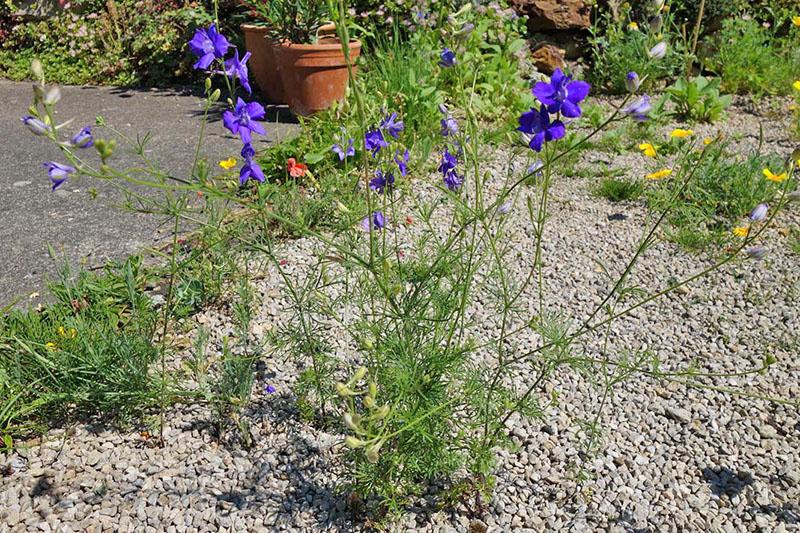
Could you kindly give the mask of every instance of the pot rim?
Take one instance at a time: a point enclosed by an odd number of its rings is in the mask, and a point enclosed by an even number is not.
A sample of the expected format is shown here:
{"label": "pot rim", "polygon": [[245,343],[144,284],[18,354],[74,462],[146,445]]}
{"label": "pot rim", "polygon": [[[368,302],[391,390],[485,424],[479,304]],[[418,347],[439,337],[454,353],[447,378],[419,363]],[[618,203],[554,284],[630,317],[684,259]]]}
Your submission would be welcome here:
{"label": "pot rim", "polygon": [[[293,43],[289,41],[282,41],[277,43],[281,48],[300,51],[304,50],[309,51],[328,51],[341,50],[341,44],[340,42],[325,44],[311,44]],[[357,39],[352,39],[349,44],[349,48],[360,48],[362,45],[361,41]]]}

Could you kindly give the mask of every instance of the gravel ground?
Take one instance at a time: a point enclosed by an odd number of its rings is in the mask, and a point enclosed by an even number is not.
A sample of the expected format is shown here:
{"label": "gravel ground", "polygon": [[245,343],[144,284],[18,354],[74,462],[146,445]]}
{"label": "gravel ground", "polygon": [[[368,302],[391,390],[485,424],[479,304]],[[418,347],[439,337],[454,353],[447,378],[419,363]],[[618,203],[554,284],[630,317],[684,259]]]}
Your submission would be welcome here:
{"label": "gravel ground", "polygon": [[[553,377],[544,388],[561,396],[544,420],[510,420],[515,451],[500,451],[495,497],[482,521],[471,521],[460,513],[411,511],[396,529],[438,531],[516,530],[699,531],[800,531],[800,418],[797,408],[702,388],[690,388],[645,378],[634,378],[616,387],[602,418],[603,434],[600,449],[586,464],[591,480],[577,486],[571,469],[583,441],[576,422],[594,416],[600,392],[585,375],[564,371]],[[325,433],[300,419],[290,387],[301,369],[296,363],[271,353],[259,371],[254,401],[247,411],[255,444],[251,450],[216,442],[208,425],[210,413],[202,406],[179,406],[168,413],[167,448],[159,448],[141,432],[86,425],[51,432],[40,443],[0,459],[6,469],[0,480],[0,529],[58,531],[206,531],[358,529],[338,489],[342,435]],[[705,372],[726,372],[758,366],[768,353],[778,360],[766,374],[713,380],[712,385],[798,401],[800,346],[796,332],[800,323],[798,256],[789,250],[782,228],[800,224],[796,205],[765,233],[769,254],[763,261],[732,262],[720,272],[643,307],[618,322],[611,337],[616,350],[648,348],[658,354],[665,368],[684,368],[692,362]],[[596,262],[620,272],[650,218],[641,202],[611,204],[590,194],[592,179],[562,177],[555,186],[545,250],[548,306],[578,320],[588,315],[610,286]],[[709,266],[710,257],[686,253],[663,240],[650,249],[633,276],[636,283],[650,291]],[[259,340],[288,317],[276,272],[269,268],[256,285],[261,301],[253,336]],[[739,102],[723,125],[694,127],[699,137],[713,136],[718,129],[735,140],[735,150],[747,151],[759,136],[757,111]],[[509,216],[509,243],[520,258],[531,258],[534,250],[524,205],[520,198]],[[286,243],[281,253],[291,274],[301,276],[316,246],[311,240],[301,239]],[[229,309],[202,312],[195,319],[213,332],[213,346],[232,331]],[[588,153],[587,165],[602,160],[631,169],[631,177],[644,174],[641,155]],[[765,146],[785,156],[795,147],[784,137],[787,124],[765,129]],[[478,336],[492,330],[490,310],[478,304],[469,310]],[[496,153],[489,165],[498,176],[508,167],[504,153]],[[414,186],[424,198],[434,190],[420,182]],[[413,225],[400,233],[405,240],[418,231]],[[535,345],[537,338],[530,333],[519,345]],[[588,343],[587,352],[597,354],[595,338]],[[264,392],[267,383],[278,387],[275,395]],[[349,352],[346,340],[340,339],[342,352]]]}

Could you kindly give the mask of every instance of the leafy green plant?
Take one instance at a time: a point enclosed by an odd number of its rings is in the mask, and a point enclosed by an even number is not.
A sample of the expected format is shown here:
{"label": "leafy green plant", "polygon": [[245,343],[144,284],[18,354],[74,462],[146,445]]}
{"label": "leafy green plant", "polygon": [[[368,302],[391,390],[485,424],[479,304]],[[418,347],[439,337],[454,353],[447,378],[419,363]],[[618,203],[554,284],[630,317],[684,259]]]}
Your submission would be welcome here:
{"label": "leafy green plant", "polygon": [[749,93],[759,96],[766,95],[781,95],[789,93],[797,72],[800,71],[800,55],[794,45],[788,44],[785,48],[774,34],[753,19],[731,19],[724,21],[722,29],[712,42],[717,51],[707,59],[707,67],[721,77],[721,90],[732,93]]}
{"label": "leafy green plant", "polygon": [[[732,157],[727,153],[725,142],[718,145],[708,149],[708,156],[699,162],[695,180],[681,190],[677,198],[677,203],[670,212],[669,221],[673,228],[666,233],[670,238],[690,249],[699,249],[713,243],[723,242],[731,238],[731,231],[736,222],[746,216],[755,205],[772,202],[782,185],[765,179],[763,172],[764,168],[779,169],[784,164],[779,157],[755,152],[749,155]],[[652,210],[663,210],[674,195],[678,184],[673,180],[665,180],[647,191],[647,199]]]}
{"label": "leafy green plant", "polygon": [[330,21],[330,16],[327,2],[316,0],[242,0],[241,4],[246,7],[250,16],[254,21],[266,25],[272,37],[280,41],[286,40],[298,44],[309,44],[317,42],[317,32],[322,25]]}
{"label": "leafy green plant", "polygon": [[666,98],[675,105],[677,116],[684,120],[688,119],[703,122],[714,122],[723,117],[724,111],[732,102],[732,97],[728,95],[720,95],[719,89],[721,78],[706,78],[702,76],[698,76],[691,79],[680,78],[670,87],[666,89]]}
{"label": "leafy green plant", "polygon": [[81,417],[99,416],[109,419],[123,420],[132,414],[156,403],[158,380],[150,373],[158,353],[153,341],[156,324],[156,315],[149,297],[143,293],[146,281],[141,268],[140,258],[134,257],[121,264],[108,266],[103,276],[80,271],[76,280],[67,265],[62,269],[60,281],[50,286],[56,301],[40,310],[12,310],[0,319],[0,406],[0,432],[10,436],[22,435]]}
{"label": "leafy green plant", "polygon": [[[651,90],[664,80],[675,79],[684,68],[685,56],[681,39],[672,28],[670,15],[664,18],[660,33],[649,30],[646,21],[631,27],[630,10],[624,10],[615,18],[610,11],[599,12],[590,31],[591,58],[592,66],[587,73],[587,77],[594,85],[615,93],[623,93],[627,91],[625,83],[627,72],[636,71],[644,82],[642,89]],[[662,39],[669,42],[664,58],[656,62],[648,60],[647,51]]]}
{"label": "leafy green plant", "polygon": [[604,178],[599,182],[595,188],[594,193],[599,196],[607,199],[613,202],[627,201],[634,200],[640,197],[644,191],[644,187],[641,181],[609,178]]}
{"label": "leafy green plant", "polygon": [[184,83],[193,76],[191,64],[184,56],[185,40],[197,26],[208,24],[212,15],[199,3],[165,2],[126,0],[112,0],[86,6],[82,14],[66,12],[45,20],[18,23],[11,27],[6,38],[0,40],[0,75],[18,80],[28,78],[30,62],[36,57],[41,61],[49,79],[60,83],[83,84],[87,83],[129,85],[147,82],[156,84],[178,79]]}

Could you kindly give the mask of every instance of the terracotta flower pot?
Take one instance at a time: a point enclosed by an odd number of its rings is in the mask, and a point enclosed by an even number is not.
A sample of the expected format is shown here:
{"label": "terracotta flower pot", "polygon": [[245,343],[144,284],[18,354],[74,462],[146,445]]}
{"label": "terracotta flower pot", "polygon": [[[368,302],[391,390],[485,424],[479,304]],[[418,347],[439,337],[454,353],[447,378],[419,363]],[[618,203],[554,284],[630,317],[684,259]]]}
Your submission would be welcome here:
{"label": "terracotta flower pot", "polygon": [[[324,37],[316,44],[294,44],[287,41],[279,44],[276,49],[285,98],[293,112],[302,115],[308,115],[328,108],[336,101],[341,101],[344,97],[348,81],[348,70],[340,42],[335,37]],[[360,41],[351,41],[349,45],[351,62],[355,63],[356,58],[360,55],[361,47]]]}
{"label": "terracotta flower pot", "polygon": [[271,103],[284,103],[284,93],[277,59],[275,51],[276,46],[273,40],[269,37],[267,27],[244,24],[240,26],[244,33],[246,50],[252,54],[248,63],[249,71],[258,86]]}

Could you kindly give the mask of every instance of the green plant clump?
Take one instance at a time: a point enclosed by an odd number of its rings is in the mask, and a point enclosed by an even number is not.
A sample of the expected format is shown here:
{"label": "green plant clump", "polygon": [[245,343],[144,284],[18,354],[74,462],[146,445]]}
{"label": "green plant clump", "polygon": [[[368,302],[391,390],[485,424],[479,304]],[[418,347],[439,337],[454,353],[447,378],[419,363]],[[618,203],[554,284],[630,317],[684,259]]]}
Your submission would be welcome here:
{"label": "green plant clump", "polygon": [[604,178],[595,188],[595,194],[608,200],[614,202],[629,201],[637,199],[641,196],[644,191],[644,187],[641,181],[608,178]]}
{"label": "green plant clump", "polygon": [[12,436],[26,434],[77,417],[97,416],[121,420],[156,402],[157,381],[150,373],[150,367],[157,360],[158,350],[152,343],[156,324],[156,315],[150,298],[142,292],[147,282],[139,258],[134,257],[100,275],[82,272],[75,280],[69,268],[63,268],[61,280],[49,287],[57,301],[40,311],[12,310],[0,319],[0,430],[6,447],[10,447]]}
{"label": "green plant clump", "polygon": [[[595,19],[590,38],[592,67],[587,72],[588,79],[594,85],[615,93],[623,93],[627,91],[625,83],[627,73],[631,71],[637,72],[644,81],[642,89],[647,90],[657,87],[661,81],[675,79],[684,68],[685,58],[680,40],[671,28],[671,19],[668,15],[663,18],[658,32],[649,29],[647,20],[636,22],[630,19],[630,11],[626,10],[615,16],[612,12],[602,11]],[[650,61],[646,52],[660,41],[669,42],[665,57],[658,61]]]}
{"label": "green plant clump", "polygon": [[743,158],[732,158],[727,156],[724,143],[709,150],[709,154],[699,162],[694,178],[675,199],[676,187],[681,186],[676,182],[667,180],[647,192],[647,198],[651,208],[656,211],[662,211],[672,202],[677,201],[671,211],[668,219],[672,227],[667,233],[668,237],[689,249],[700,249],[710,244],[724,242],[730,238],[732,227],[746,216],[755,205],[772,202],[782,185],[766,180],[763,173],[764,168],[783,169],[783,163],[779,157],[772,155],[763,155],[757,152]]}
{"label": "green plant clump", "polygon": [[793,83],[800,71],[800,49],[797,45],[797,40],[787,40],[785,44],[772,32],[751,19],[730,19],[723,22],[722,32],[712,41],[717,47],[716,53],[708,59],[708,67],[722,78],[721,87],[723,91],[731,93],[749,93],[757,96],[770,95],[784,95],[790,93]]}
{"label": "green plant clump", "polygon": [[721,82],[719,78],[707,78],[698,76],[689,80],[685,78],[680,78],[670,87],[666,91],[667,98],[675,105],[677,116],[681,119],[712,123],[723,117],[724,111],[732,102],[732,97],[728,95],[720,95],[719,88]]}

